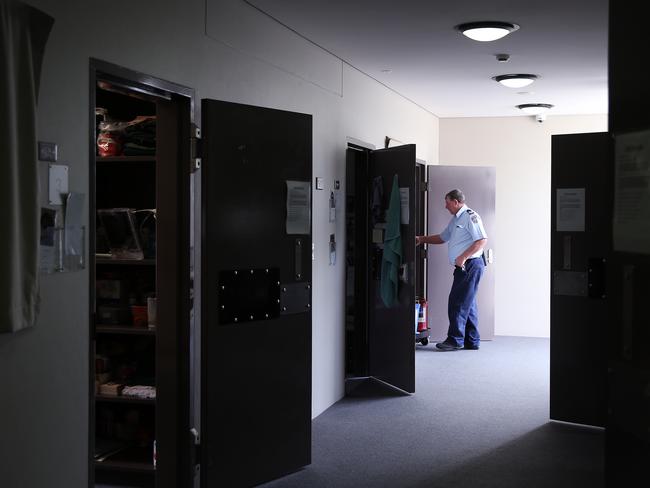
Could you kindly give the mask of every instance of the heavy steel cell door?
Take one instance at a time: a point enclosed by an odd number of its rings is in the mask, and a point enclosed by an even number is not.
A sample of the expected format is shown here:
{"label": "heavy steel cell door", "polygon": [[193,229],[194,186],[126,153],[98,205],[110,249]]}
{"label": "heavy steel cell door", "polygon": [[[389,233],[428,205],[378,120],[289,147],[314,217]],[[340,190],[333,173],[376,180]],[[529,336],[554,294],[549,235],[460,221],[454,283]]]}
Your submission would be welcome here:
{"label": "heavy steel cell door", "polygon": [[618,294],[619,276],[610,277],[611,252],[613,193],[613,154],[609,133],[552,135],[551,285],[550,336],[550,418],[556,420],[604,427],[606,418],[607,334],[613,297]]}
{"label": "heavy steel cell door", "polygon": [[[371,376],[410,393],[415,392],[415,231],[417,219],[416,210],[416,164],[415,145],[405,145],[398,147],[371,151],[369,161],[370,192],[369,196],[370,216],[370,237],[368,292],[368,371]],[[387,252],[384,237],[391,227],[391,221],[396,219],[400,232],[402,265],[399,270],[395,301],[387,305],[380,295],[387,285],[382,278],[382,266],[383,254]],[[396,184],[398,208],[391,214],[390,202],[394,180]]]}
{"label": "heavy steel cell door", "polygon": [[282,476],[310,463],[311,435],[311,245],[312,116],[308,115],[212,100],[202,100],[204,163],[202,169],[202,315],[201,487],[207,488],[226,486],[251,486]]}
{"label": "heavy steel cell door", "polygon": [[[493,340],[495,327],[494,320],[495,279],[496,255],[496,214],[495,209],[496,187],[496,167],[429,165],[428,170],[427,221],[429,234],[440,234],[450,222],[451,214],[445,209],[444,200],[446,193],[453,189],[461,189],[465,195],[467,205],[478,213],[481,217],[488,236],[486,251],[494,257],[485,270],[480,283],[477,297],[479,318],[479,329],[482,340]],[[449,322],[447,310],[449,294],[453,280],[453,267],[449,262],[446,243],[441,245],[427,245],[427,280],[428,322],[430,329],[430,340],[435,341],[442,341],[446,339]]]}

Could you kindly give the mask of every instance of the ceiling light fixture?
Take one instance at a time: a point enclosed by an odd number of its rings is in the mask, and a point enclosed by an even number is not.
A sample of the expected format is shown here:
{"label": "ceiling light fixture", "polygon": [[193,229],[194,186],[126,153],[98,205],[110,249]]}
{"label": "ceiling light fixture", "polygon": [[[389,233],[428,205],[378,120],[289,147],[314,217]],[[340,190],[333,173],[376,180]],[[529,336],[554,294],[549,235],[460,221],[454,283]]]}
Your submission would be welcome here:
{"label": "ceiling light fixture", "polygon": [[492,78],[492,79],[510,88],[521,88],[529,85],[539,78],[537,75],[531,74],[505,74],[503,75],[496,76]]}
{"label": "ceiling light fixture", "polygon": [[456,25],[455,29],[459,31],[464,35],[469,38],[477,41],[484,42],[494,41],[503,37],[510,33],[519,29],[519,25],[511,23],[496,21],[483,21],[479,22],[472,22]]}
{"label": "ceiling light fixture", "polygon": [[531,115],[538,115],[544,113],[546,113],[549,109],[553,108],[553,104],[537,103],[529,103],[525,104],[520,104],[515,107],[519,109],[525,113]]}

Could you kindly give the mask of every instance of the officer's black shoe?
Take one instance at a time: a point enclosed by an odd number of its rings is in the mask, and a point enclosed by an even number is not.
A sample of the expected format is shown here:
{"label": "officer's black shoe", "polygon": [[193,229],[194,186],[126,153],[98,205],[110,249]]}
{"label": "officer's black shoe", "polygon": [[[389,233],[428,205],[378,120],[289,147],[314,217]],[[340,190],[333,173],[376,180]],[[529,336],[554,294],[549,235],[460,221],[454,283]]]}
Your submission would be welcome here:
{"label": "officer's black shoe", "polygon": [[476,345],[466,344],[464,347],[465,350],[477,350],[479,349],[479,345]]}
{"label": "officer's black shoe", "polygon": [[436,344],[436,348],[442,351],[453,351],[462,349],[462,347],[449,343],[446,341],[442,342],[440,342]]}

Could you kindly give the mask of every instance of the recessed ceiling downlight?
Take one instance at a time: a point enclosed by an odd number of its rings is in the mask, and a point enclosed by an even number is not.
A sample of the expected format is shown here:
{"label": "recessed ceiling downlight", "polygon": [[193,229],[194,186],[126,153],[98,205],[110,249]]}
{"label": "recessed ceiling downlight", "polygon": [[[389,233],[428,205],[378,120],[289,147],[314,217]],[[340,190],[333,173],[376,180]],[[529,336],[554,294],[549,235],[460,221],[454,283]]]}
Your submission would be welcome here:
{"label": "recessed ceiling downlight", "polygon": [[519,25],[511,23],[496,21],[483,21],[479,22],[471,22],[458,25],[454,28],[462,33],[462,34],[471,39],[482,42],[487,42],[499,39],[519,29]]}
{"label": "recessed ceiling downlight", "polygon": [[544,113],[553,108],[553,104],[537,103],[530,103],[526,104],[520,104],[515,107],[519,109],[525,113],[529,115],[538,115]]}
{"label": "recessed ceiling downlight", "polygon": [[521,88],[529,85],[535,81],[539,76],[532,74],[505,74],[503,75],[496,76],[492,78],[492,79],[498,82],[507,87],[514,88]]}

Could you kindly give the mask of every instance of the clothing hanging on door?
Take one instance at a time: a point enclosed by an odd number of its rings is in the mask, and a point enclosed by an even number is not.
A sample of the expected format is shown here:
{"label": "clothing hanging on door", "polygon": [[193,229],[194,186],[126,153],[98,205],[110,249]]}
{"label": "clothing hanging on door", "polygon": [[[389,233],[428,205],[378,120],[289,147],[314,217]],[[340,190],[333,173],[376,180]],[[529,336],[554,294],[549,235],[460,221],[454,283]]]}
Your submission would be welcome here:
{"label": "clothing hanging on door", "polygon": [[380,294],[383,302],[386,307],[391,307],[397,304],[398,300],[398,283],[399,279],[398,275],[399,269],[402,263],[402,243],[400,226],[401,224],[401,217],[400,194],[397,174],[394,174],[389,203],[384,241],[380,287]]}

